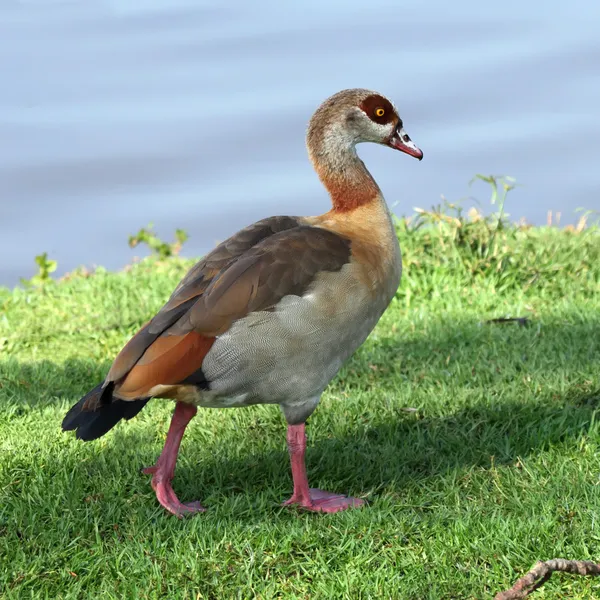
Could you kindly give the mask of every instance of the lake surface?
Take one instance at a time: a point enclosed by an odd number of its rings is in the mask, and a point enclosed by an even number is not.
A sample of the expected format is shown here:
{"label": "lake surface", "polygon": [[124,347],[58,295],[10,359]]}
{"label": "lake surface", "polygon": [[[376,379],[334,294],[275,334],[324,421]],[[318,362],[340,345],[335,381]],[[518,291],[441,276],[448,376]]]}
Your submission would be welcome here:
{"label": "lake surface", "polygon": [[443,194],[451,201],[472,193],[487,207],[488,191],[484,184],[467,187],[474,173],[512,175],[522,185],[509,195],[508,213],[535,223],[545,223],[548,210],[563,212],[563,222],[573,222],[576,208],[600,209],[600,3],[591,0],[496,3],[398,0],[363,2],[349,0],[255,1],[148,0],[106,1],[0,0],[0,285],[12,286],[34,273],[33,256],[45,251],[59,263],[58,275],[81,264],[118,269],[141,251],[128,248],[127,236],[153,221],[159,234],[170,239],[175,228],[182,227],[191,235],[182,253],[198,256],[244,225],[271,214],[316,214],[328,210],[328,199],[306,157],[303,138],[308,118],[324,98],[344,87],[367,87],[389,96],[397,105],[410,135],[425,153],[422,163],[386,148],[364,145],[358,149],[397,214],[411,214],[413,207],[431,207]]}

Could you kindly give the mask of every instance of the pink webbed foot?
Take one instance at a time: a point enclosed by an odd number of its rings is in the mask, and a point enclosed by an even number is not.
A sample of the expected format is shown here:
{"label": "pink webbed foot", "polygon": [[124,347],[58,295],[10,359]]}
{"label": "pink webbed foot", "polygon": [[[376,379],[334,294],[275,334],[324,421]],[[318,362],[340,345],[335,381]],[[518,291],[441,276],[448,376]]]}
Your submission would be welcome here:
{"label": "pink webbed foot", "polygon": [[351,508],[356,508],[365,504],[365,501],[361,499],[328,492],[319,489],[309,488],[309,498],[294,495],[282,504],[283,506],[296,505],[303,509],[315,512],[334,513],[342,511]]}
{"label": "pink webbed foot", "polygon": [[153,474],[151,484],[153,489],[160,504],[169,512],[180,518],[184,516],[206,511],[199,501],[195,501],[187,503],[180,502],[172,488],[170,480],[165,480],[164,475],[157,465],[142,469],[143,474]]}
{"label": "pink webbed foot", "polygon": [[364,500],[324,491],[319,489],[309,488],[305,464],[306,435],[304,422],[298,425],[288,425],[287,440],[291,463],[292,474],[294,487],[292,497],[282,504],[283,506],[296,505],[306,510],[315,512],[334,513],[351,508],[359,507],[365,504]]}

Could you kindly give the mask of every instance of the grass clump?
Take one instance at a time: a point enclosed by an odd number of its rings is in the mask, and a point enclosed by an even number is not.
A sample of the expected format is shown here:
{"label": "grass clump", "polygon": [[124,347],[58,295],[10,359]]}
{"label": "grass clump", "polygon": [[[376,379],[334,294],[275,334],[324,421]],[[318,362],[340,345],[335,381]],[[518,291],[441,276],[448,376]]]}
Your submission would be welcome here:
{"label": "grass clump", "polygon": [[[499,203],[499,212],[486,215],[474,207],[466,213],[461,204],[444,201],[430,210],[416,209],[416,217],[397,220],[397,233],[402,242],[404,267],[428,278],[434,273],[447,270],[478,282],[484,279],[499,292],[534,286],[560,273],[560,282],[564,285],[581,284],[581,278],[592,278],[591,289],[598,283],[596,267],[600,256],[600,242],[598,225],[586,226],[590,213],[583,214],[576,225],[559,230],[555,226],[535,227],[526,223],[511,223],[504,211],[506,195],[515,185],[510,178],[478,175],[477,178],[492,184],[491,203]],[[421,279],[412,277],[408,284],[421,286]],[[555,292],[562,293],[562,285]],[[499,186],[503,191],[500,195],[497,190]]]}
{"label": "grass clump", "polygon": [[[597,560],[600,556],[600,419],[600,232],[593,226],[576,230],[518,225],[447,205],[397,222],[405,268],[401,288],[375,331],[332,383],[309,424],[308,468],[313,485],[369,498],[368,508],[330,516],[299,513],[278,507],[291,490],[283,420],[275,407],[199,412],[185,435],[174,486],[182,500],[201,498],[210,511],[182,522],[163,513],[139,467],[152,464],[162,446],[172,408],[167,402],[153,401],[138,417],[94,443],[83,444],[60,431],[60,420],[69,406],[103,377],[113,357],[128,337],[162,305],[192,260],[148,258],[120,273],[97,272],[41,289],[0,290],[0,594],[9,598],[337,598],[484,599],[509,586],[536,561],[557,557]],[[555,577],[545,585],[539,597],[586,599],[600,596],[598,581]],[[487,323],[503,316],[527,317],[528,327]]]}
{"label": "grass clump", "polygon": [[161,260],[178,255],[181,250],[182,245],[186,242],[189,236],[183,229],[176,229],[175,234],[175,241],[171,243],[166,242],[161,239],[154,233],[152,224],[149,224],[147,228],[141,228],[137,234],[129,236],[129,245],[132,249],[140,244],[146,244],[153,255],[157,256]]}
{"label": "grass clump", "polygon": [[38,272],[29,279],[21,279],[22,284],[27,287],[40,287],[52,281],[51,275],[57,268],[57,261],[48,258],[48,254],[45,252],[34,257]]}

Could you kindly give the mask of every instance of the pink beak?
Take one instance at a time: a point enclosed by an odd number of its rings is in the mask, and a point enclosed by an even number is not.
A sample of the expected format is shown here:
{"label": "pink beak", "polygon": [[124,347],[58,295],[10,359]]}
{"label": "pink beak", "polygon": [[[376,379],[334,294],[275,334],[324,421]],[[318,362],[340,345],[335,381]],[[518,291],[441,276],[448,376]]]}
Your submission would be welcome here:
{"label": "pink beak", "polygon": [[388,145],[393,148],[408,154],[420,160],[423,158],[423,152],[419,149],[405,132],[403,128],[401,127],[396,129],[396,130],[389,140]]}

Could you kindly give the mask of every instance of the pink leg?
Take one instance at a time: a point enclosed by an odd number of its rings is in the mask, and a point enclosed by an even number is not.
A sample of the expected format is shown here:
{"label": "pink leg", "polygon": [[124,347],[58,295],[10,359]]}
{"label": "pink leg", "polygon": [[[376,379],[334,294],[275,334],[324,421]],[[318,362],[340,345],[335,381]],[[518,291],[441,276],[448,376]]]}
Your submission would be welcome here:
{"label": "pink leg", "polygon": [[179,517],[183,517],[183,514],[200,512],[205,510],[198,501],[184,504],[179,501],[172,488],[171,484],[174,474],[179,447],[186,427],[197,411],[196,407],[187,403],[177,402],[164,446],[156,465],[143,469],[143,473],[152,475],[152,486],[159,502],[166,510]]}
{"label": "pink leg", "polygon": [[309,488],[305,464],[305,453],[306,445],[305,424],[288,425],[287,436],[288,449],[290,454],[293,482],[293,493],[290,499],[282,504],[287,505],[295,504],[310,511],[333,513],[352,507],[357,507],[363,505],[364,501],[360,499]]}

